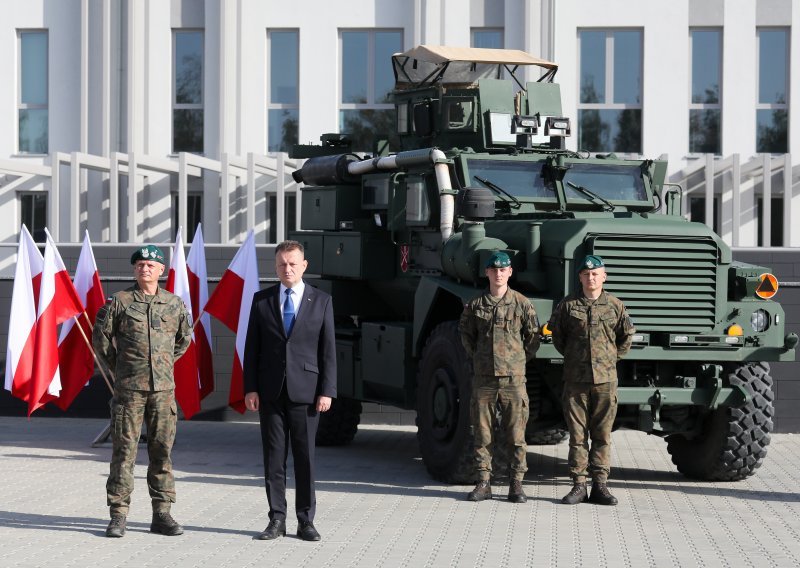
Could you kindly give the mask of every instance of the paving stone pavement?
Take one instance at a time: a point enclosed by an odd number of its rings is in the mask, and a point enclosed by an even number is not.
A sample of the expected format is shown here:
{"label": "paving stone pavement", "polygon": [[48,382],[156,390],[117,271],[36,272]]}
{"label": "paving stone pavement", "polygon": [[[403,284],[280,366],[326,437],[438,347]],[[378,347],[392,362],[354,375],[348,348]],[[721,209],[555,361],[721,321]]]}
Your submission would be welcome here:
{"label": "paving stone pavement", "polygon": [[[178,498],[172,513],[186,527],[186,535],[173,538],[149,534],[150,510],[146,486],[146,450],[142,445],[135,472],[136,484],[126,537],[118,540],[103,537],[108,518],[104,488],[111,450],[109,444],[93,449],[90,443],[106,424],[101,420],[34,417],[0,419],[0,567],[229,567],[478,567],[569,566],[686,567],[705,566],[800,567],[800,435],[774,435],[765,464],[754,476],[737,483],[709,483],[690,481],[677,473],[661,439],[630,431],[615,431],[611,488],[621,501],[618,507],[560,505],[560,498],[567,490],[566,445],[529,447],[529,469],[525,482],[529,503],[517,505],[505,501],[506,487],[496,487],[492,502],[472,503],[464,500],[471,487],[443,485],[429,478],[420,459],[413,426],[362,426],[352,445],[341,448],[318,448],[318,511],[315,523],[324,539],[316,544],[296,539],[294,518],[288,521],[289,536],[270,542],[252,540],[267,522],[258,425],[251,422],[180,422],[173,456]],[[293,505],[293,482],[290,478],[289,505]]]}

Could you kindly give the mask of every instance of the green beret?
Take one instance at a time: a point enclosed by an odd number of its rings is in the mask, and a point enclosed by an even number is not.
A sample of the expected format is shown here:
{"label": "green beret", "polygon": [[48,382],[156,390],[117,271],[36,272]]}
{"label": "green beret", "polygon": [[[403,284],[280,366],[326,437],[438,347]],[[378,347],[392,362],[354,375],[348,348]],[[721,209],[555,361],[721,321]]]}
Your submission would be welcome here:
{"label": "green beret", "polygon": [[135,264],[139,260],[155,261],[165,265],[165,259],[163,251],[157,246],[150,244],[137,249],[133,254],[131,258],[131,264]]}
{"label": "green beret", "polygon": [[507,253],[501,251],[497,251],[492,254],[489,258],[484,268],[502,268],[511,266],[511,262],[510,258]]}
{"label": "green beret", "polygon": [[605,267],[602,257],[595,255],[586,255],[578,267],[578,272],[585,270],[590,270],[598,268]]}

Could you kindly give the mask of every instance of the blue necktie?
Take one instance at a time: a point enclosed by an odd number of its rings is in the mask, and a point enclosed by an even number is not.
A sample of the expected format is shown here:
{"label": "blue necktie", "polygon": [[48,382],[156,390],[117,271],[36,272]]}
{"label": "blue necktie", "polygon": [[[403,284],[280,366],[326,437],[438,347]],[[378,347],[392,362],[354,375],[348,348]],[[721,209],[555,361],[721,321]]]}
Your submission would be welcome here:
{"label": "blue necktie", "polygon": [[285,290],[286,298],[284,303],[283,316],[283,321],[285,332],[288,337],[291,333],[295,318],[295,309],[291,298],[292,290],[290,289]]}

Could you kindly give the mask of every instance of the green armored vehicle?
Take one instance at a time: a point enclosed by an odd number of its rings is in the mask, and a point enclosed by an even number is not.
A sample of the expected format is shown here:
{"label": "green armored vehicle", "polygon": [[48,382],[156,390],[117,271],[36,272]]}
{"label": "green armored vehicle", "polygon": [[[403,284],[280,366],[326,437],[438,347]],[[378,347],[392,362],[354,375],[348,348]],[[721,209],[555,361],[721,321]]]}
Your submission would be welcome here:
{"label": "green armored vehicle", "polygon": [[[422,46],[392,57],[396,82],[392,97],[396,112],[395,132],[381,133],[398,147],[366,156],[353,154],[345,135],[323,135],[321,146],[296,146],[293,157],[308,158],[294,176],[302,187],[302,228],[290,235],[306,246],[309,270],[333,296],[337,322],[338,397],[331,411],[322,416],[318,441],[322,444],[345,444],[356,434],[362,400],[416,410],[421,455],[430,474],[441,481],[465,483],[473,480],[469,410],[471,372],[456,329],[464,303],[486,286],[482,268],[492,251],[504,250],[514,259],[511,286],[529,297],[544,324],[559,300],[577,288],[576,263],[588,253],[603,256],[608,268],[607,290],[624,301],[637,329],[632,350],[619,364],[619,410],[616,425],[664,437],[676,466],[686,475],[700,479],[737,480],[752,474],[766,456],[774,411],[768,361],[793,361],[797,335],[784,333],[784,310],[771,299],[778,283],[766,268],[734,262],[729,247],[705,225],[686,221],[680,214],[680,189],[665,184],[666,162],[573,152],[564,148],[573,124],[562,112],[559,84],[553,82],[557,66],[519,51]],[[563,360],[544,331],[543,344],[526,372],[531,407],[527,436],[530,444],[557,443],[565,438],[560,399]],[[523,83],[516,75],[522,65],[541,68],[541,79]]]}

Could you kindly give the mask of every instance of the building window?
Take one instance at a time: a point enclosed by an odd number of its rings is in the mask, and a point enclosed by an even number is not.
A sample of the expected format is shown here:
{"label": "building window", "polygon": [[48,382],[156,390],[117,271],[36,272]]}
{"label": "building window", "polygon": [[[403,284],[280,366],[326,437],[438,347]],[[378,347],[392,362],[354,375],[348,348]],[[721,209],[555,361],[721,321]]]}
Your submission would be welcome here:
{"label": "building window", "polygon": [[47,193],[36,192],[38,193],[24,193],[19,195],[20,203],[20,215],[21,223],[27,227],[35,242],[46,242],[45,228],[47,225]]}
{"label": "building window", "polygon": [[757,31],[758,41],[758,76],[759,80],[758,91],[758,101],[756,113],[757,131],[756,151],[762,153],[786,153],[788,149],[788,99],[789,31],[784,28],[762,28]]}
{"label": "building window", "polygon": [[478,48],[487,48],[502,49],[504,42],[503,33],[502,29],[488,28],[472,28],[471,33],[471,47]]}
{"label": "building window", "polygon": [[268,138],[267,142],[268,152],[289,152],[293,145],[298,143],[299,87],[299,36],[297,30],[270,30],[268,34],[269,58]]}
{"label": "building window", "polygon": [[[705,213],[706,199],[705,197],[690,197],[689,202],[689,220],[695,222],[706,223]],[[714,196],[712,206],[713,210],[712,214],[713,218],[710,225],[713,231],[719,234],[719,228],[720,220],[719,209],[720,201],[719,197]]]}
{"label": "building window", "polygon": [[[190,242],[189,239],[193,238],[198,226],[202,221],[203,201],[203,195],[198,193],[187,193],[187,213],[186,217],[187,227],[184,227],[183,234],[184,242]],[[176,192],[171,195],[172,207],[172,239],[176,238],[179,225],[179,196]]]}
{"label": "building window", "polygon": [[[783,212],[784,202],[783,197],[772,197],[770,201],[771,206],[770,225],[770,241],[769,246],[775,247],[779,247],[783,246]],[[757,225],[759,228],[757,238],[757,246],[764,246],[763,232],[761,228],[764,222],[764,201],[763,197],[758,197],[756,201],[756,211]]]}
{"label": "building window", "polygon": [[19,36],[19,80],[18,113],[18,151],[22,153],[47,154],[49,150],[48,111],[48,31],[20,31]]}
{"label": "building window", "polygon": [[204,45],[203,32],[194,30],[174,31],[173,52],[173,152],[184,152],[203,153],[203,78],[204,64],[203,53]]}
{"label": "building window", "polygon": [[374,151],[379,140],[388,140],[391,147],[398,149],[398,140],[396,136],[395,111],[393,104],[389,104],[389,95],[394,87],[394,78],[391,61],[392,54],[402,51],[403,43],[402,30],[366,30],[362,31],[341,31],[341,50],[340,131],[350,137],[353,151]]}
{"label": "building window", "polygon": [[579,117],[578,142],[579,149],[594,152],[612,152],[641,153],[642,95],[642,32],[638,30],[580,30],[579,35],[579,50],[580,88],[578,110]]}
{"label": "building window", "polygon": [[717,29],[696,29],[690,31],[690,41],[692,73],[691,96],[689,111],[689,152],[694,153],[706,153],[721,154],[721,85],[722,31]]}

